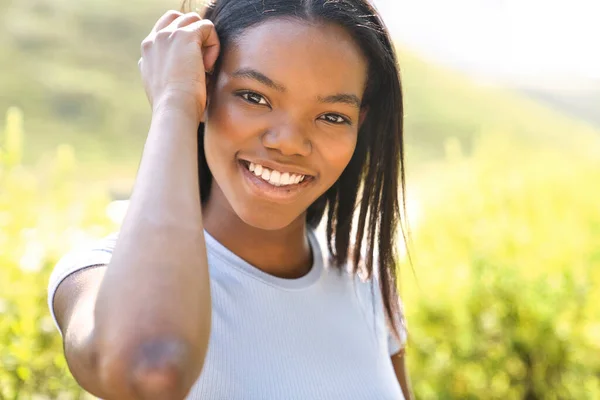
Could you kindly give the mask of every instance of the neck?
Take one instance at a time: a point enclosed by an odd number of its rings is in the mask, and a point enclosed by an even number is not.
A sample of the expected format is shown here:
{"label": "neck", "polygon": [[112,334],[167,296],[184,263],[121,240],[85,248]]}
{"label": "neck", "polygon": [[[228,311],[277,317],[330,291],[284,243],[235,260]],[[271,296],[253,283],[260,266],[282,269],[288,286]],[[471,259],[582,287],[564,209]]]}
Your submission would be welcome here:
{"label": "neck", "polygon": [[280,278],[291,279],[297,279],[307,274],[312,266],[312,259],[310,247],[306,234],[305,212],[294,221],[286,227],[275,230],[267,230],[254,227],[242,221],[231,207],[223,194],[214,183],[209,199],[203,206],[203,220],[206,231],[224,246],[250,264],[266,273]]}

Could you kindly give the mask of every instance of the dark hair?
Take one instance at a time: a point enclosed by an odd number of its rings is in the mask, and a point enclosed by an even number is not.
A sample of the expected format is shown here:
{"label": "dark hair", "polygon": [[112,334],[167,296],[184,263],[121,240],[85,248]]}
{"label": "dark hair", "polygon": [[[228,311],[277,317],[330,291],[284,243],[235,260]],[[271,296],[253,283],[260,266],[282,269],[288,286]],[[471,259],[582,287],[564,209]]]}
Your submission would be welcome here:
{"label": "dark hair", "polygon": [[[317,227],[327,209],[327,245],[333,264],[340,270],[350,261],[354,275],[360,266],[368,278],[372,277],[377,263],[380,288],[388,324],[398,339],[397,323],[403,321],[397,288],[396,232],[399,224],[404,236],[399,203],[399,190],[401,190],[403,208],[405,212],[405,187],[402,95],[398,64],[393,45],[382,20],[368,0],[216,0],[203,7],[200,14],[214,23],[223,51],[245,30],[270,18],[290,18],[309,21],[334,23],[346,29],[362,50],[368,62],[368,77],[362,107],[369,107],[366,117],[359,131],[356,149],[349,163],[335,184],[307,209],[307,224]],[[209,197],[212,177],[205,158],[203,141],[204,124],[198,128],[199,141],[199,171],[201,196],[203,203]],[[360,206],[353,247],[351,243],[354,210]],[[366,234],[366,255],[360,256]],[[182,11],[190,10],[188,0],[183,3]],[[220,63],[218,59],[213,73],[218,74]]]}

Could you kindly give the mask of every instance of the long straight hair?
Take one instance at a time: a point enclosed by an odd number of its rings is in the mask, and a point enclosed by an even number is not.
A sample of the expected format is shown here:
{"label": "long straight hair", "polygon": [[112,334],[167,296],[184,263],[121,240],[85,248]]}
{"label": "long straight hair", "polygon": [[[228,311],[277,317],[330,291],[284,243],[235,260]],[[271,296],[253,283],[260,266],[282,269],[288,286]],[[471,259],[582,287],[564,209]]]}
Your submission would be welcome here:
{"label": "long straight hair", "polygon": [[[377,273],[387,323],[395,337],[399,339],[398,323],[404,322],[397,286],[397,231],[399,226],[405,236],[400,211],[400,199],[405,217],[405,178],[403,132],[403,105],[398,63],[392,42],[380,16],[368,0],[215,0],[199,10],[202,17],[213,22],[220,40],[222,53],[245,30],[271,18],[288,18],[313,22],[331,23],[344,27],[361,49],[368,62],[368,77],[362,107],[369,110],[358,133],[356,149],[349,163],[335,184],[307,209],[307,223],[314,229],[327,212],[326,234],[328,251],[333,265],[340,270],[349,264],[354,275],[360,267],[367,280]],[[203,203],[208,199],[213,178],[206,162],[203,141],[205,124],[200,124],[198,131],[198,144],[200,190]],[[185,0],[181,11],[190,11],[192,4]],[[213,74],[218,74],[222,57],[218,58]],[[352,219],[358,209],[356,227]]]}

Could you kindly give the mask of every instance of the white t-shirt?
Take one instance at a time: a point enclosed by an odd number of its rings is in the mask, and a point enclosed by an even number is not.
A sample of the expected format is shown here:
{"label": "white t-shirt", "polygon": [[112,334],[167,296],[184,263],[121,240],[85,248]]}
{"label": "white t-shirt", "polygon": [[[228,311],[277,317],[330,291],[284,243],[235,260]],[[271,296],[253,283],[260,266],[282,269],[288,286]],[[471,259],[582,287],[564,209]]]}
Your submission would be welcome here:
{"label": "white t-shirt", "polygon": [[[309,238],[313,254],[313,265],[309,273],[298,279],[279,278],[257,269],[234,254],[205,232],[209,265],[212,302],[212,321],[208,352],[201,374],[188,395],[187,399],[238,400],[404,400],[402,392],[394,372],[390,357],[403,347],[406,335],[402,328],[402,344],[395,340],[386,327],[380,292],[375,279],[363,283],[358,277],[328,266],[324,259],[316,236],[311,230]],[[56,266],[50,278],[48,300],[53,317],[53,297],[60,282],[73,272],[92,266],[108,264],[117,238],[116,233],[99,242],[96,246],[67,254]]]}

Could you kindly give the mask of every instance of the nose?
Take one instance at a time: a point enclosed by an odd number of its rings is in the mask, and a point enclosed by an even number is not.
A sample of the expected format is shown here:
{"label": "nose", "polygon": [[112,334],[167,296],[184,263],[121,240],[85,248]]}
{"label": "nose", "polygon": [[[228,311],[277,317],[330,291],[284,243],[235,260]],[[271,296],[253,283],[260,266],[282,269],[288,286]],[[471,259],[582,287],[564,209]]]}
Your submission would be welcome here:
{"label": "nose", "polygon": [[262,139],[263,144],[266,148],[279,151],[282,155],[289,156],[299,155],[302,156],[309,156],[312,150],[312,144],[308,136],[308,128],[297,122],[284,122],[272,127],[263,134]]}

